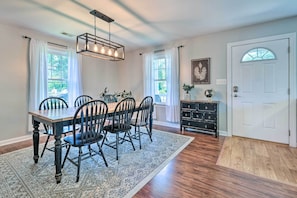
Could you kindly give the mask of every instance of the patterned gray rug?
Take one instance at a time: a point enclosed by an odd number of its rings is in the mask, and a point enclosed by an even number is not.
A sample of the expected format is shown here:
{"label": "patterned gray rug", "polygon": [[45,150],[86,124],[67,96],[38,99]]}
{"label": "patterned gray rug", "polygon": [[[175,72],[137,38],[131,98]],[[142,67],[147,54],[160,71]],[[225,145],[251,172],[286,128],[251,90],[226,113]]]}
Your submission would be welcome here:
{"label": "patterned gray rug", "polygon": [[[163,168],[194,139],[191,137],[160,131],[153,130],[153,142],[150,141],[147,135],[143,136],[142,149],[139,149],[138,141],[134,140],[136,151],[133,151],[130,143],[126,142],[120,145],[119,156],[119,160],[115,161],[115,150],[105,146],[103,148],[108,164],[107,168],[100,156],[95,156],[86,160],[82,161],[80,179],[78,183],[75,182],[76,176],[76,167],[67,160],[62,171],[63,176],[60,184],[56,184],[54,175],[55,171],[53,152],[46,151],[42,159],[40,158],[38,164],[34,164],[32,147],[27,148],[9,153],[0,156],[0,197],[34,197],[38,198],[47,197],[99,197],[110,198],[131,197],[138,191],[155,175]],[[70,155],[77,155],[77,150],[72,148]],[[63,148],[63,156],[64,158],[65,148]],[[39,145],[41,150],[43,145]]]}

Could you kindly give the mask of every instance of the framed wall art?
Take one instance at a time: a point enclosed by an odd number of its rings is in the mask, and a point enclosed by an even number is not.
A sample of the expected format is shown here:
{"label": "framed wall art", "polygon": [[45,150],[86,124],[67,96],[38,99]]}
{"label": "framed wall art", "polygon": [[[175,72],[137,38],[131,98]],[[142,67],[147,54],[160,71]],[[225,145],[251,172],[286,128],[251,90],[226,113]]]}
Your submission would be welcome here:
{"label": "framed wall art", "polygon": [[192,84],[210,84],[210,58],[203,58],[201,59],[195,59],[191,60],[191,78]]}

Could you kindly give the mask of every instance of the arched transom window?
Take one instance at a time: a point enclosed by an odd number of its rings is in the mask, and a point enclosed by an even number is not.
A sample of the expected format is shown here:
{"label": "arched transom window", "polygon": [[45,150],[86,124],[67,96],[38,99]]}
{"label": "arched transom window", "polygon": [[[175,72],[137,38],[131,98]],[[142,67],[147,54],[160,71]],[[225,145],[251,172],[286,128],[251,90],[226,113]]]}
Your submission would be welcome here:
{"label": "arched transom window", "polygon": [[276,58],[275,54],[270,50],[266,48],[262,48],[261,47],[257,48],[254,48],[245,53],[240,61],[243,62],[259,61],[266,60],[275,60]]}

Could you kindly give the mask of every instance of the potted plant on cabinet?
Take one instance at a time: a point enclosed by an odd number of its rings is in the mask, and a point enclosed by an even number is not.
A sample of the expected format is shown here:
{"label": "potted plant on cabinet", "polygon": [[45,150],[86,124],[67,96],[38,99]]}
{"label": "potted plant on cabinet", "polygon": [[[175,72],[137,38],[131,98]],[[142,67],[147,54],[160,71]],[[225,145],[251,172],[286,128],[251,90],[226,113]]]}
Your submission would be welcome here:
{"label": "potted plant on cabinet", "polygon": [[183,89],[186,93],[185,92],[184,99],[187,100],[191,100],[191,97],[190,92],[194,87],[194,85],[191,85],[183,84]]}

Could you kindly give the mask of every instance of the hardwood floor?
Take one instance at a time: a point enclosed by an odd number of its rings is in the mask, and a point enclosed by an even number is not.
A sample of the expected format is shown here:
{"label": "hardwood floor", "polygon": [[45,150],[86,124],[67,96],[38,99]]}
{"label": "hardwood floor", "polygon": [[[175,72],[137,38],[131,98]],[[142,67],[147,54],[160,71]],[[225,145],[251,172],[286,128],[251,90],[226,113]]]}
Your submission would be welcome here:
{"label": "hardwood floor", "polygon": [[288,145],[275,143],[271,142],[245,138],[233,136],[225,138],[224,144],[220,154],[219,160],[217,161],[217,165],[219,165],[227,167],[252,174],[270,179],[284,183],[297,186],[297,148],[288,147]]}
{"label": "hardwood floor", "polygon": [[[168,197],[173,198],[210,197],[229,198],[233,197],[239,198],[270,197],[275,197],[279,198],[284,197],[297,197],[297,187],[281,183],[224,167],[216,165],[216,161],[219,156],[225,137],[216,138],[210,135],[192,132],[185,132],[184,135],[195,137],[192,143],[190,144],[174,159],[160,172],[139,191],[134,197],[137,198],[163,198]],[[0,152],[1,154],[26,147],[31,146],[33,142],[29,140],[21,143],[3,146],[0,147]],[[159,126],[154,125],[154,128],[160,130],[168,131],[174,133],[179,133],[181,132],[177,129]],[[43,142],[44,140],[39,141]]]}
{"label": "hardwood floor", "polygon": [[[139,191],[134,197],[139,198],[147,197],[156,198],[169,197],[174,198],[189,197],[219,197],[238,198],[273,197],[297,197],[297,189],[296,187],[284,184],[267,179],[262,178],[246,173],[216,165],[216,162],[223,144],[225,138],[221,136],[217,139],[210,135],[191,132],[185,132],[185,135],[196,137],[190,145],[189,145],[158,174]],[[169,128],[156,126],[154,128],[161,130],[169,131]],[[181,133],[176,129],[171,129],[170,132]]]}

